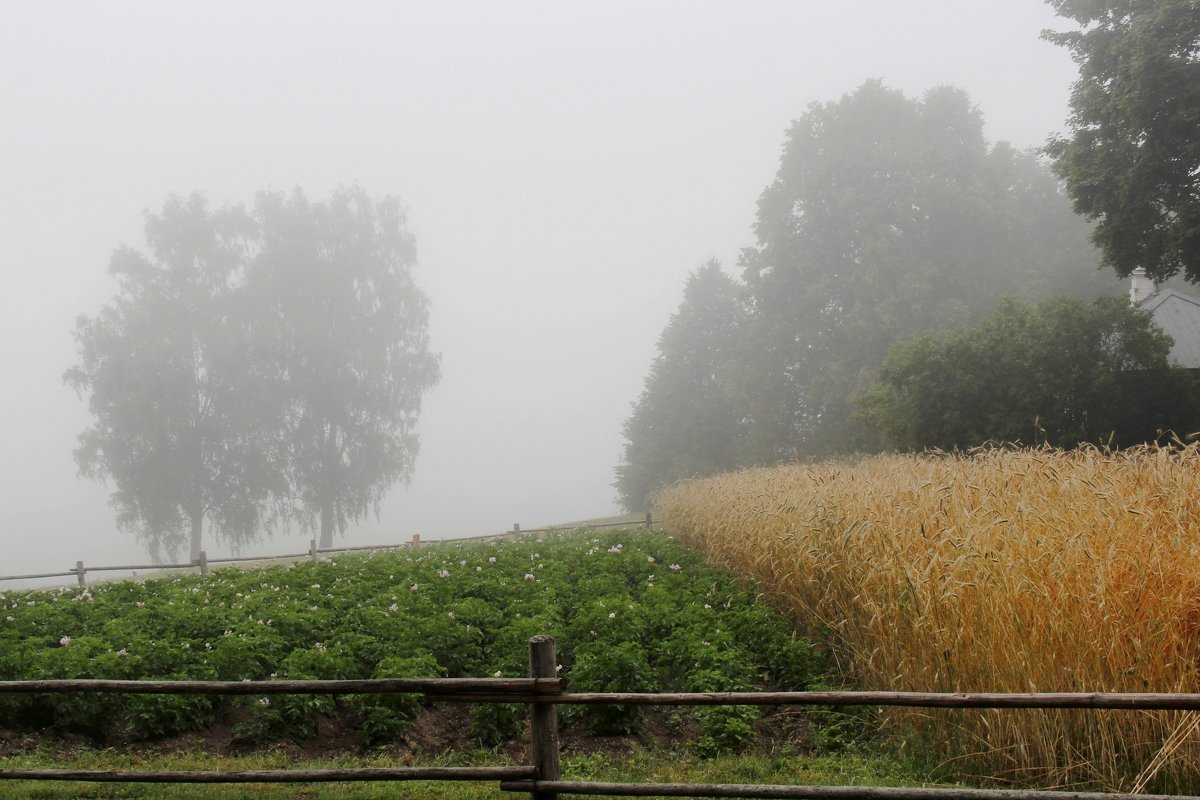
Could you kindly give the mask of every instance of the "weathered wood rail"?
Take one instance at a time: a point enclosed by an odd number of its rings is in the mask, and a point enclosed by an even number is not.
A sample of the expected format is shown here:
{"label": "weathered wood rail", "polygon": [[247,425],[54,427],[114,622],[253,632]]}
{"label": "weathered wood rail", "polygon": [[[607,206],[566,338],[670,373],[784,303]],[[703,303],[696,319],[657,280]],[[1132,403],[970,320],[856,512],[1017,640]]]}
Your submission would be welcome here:
{"label": "weathered wood rail", "polygon": [[975,693],[853,692],[572,693],[557,675],[555,641],[542,635],[529,642],[529,678],[512,678],[224,681],[168,681],[74,680],[0,681],[0,693],[110,693],[234,695],[410,693],[445,702],[482,703],[489,702],[522,703],[530,706],[530,764],[513,766],[360,768],[222,771],[150,771],[51,769],[0,769],[0,782],[19,780],[146,783],[279,783],[393,781],[498,781],[500,790],[527,794],[536,800],[557,800],[563,794],[594,796],[728,798],[808,798],[812,800],[1119,800],[1178,800],[1187,796],[1029,790],[733,784],[622,783],[562,780],[557,706],[574,704],[693,705],[903,706],[979,709],[1090,709],[1098,711],[1200,711],[1200,693]]}

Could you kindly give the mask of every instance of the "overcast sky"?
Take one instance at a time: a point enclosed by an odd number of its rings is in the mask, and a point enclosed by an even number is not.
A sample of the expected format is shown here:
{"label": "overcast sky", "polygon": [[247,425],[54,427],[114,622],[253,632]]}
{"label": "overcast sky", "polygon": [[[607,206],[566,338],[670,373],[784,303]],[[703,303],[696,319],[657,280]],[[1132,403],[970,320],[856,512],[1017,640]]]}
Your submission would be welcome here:
{"label": "overcast sky", "polygon": [[[790,2],[212,2],[197,3],[0,1],[0,352],[2,447],[0,451],[0,575],[145,559],[139,546],[115,529],[105,487],[77,479],[70,451],[89,419],[83,402],[61,381],[74,359],[74,318],[95,313],[116,289],[105,271],[114,246],[143,246],[143,213],[160,209],[167,194],[204,191],[212,204],[252,203],[256,190],[301,188],[315,201],[340,184],[358,183],[374,196],[396,195],[404,202],[419,249],[418,281],[432,298],[432,347],[442,354],[443,381],[426,399],[416,475],[386,500],[381,516],[348,532],[348,545],[477,534],[610,514],[616,510],[612,474],[622,451],[621,424],[639,394],[660,332],[680,300],[685,275],[712,256],[736,273],[737,253],[750,244],[757,197],[774,175],[785,129],[810,103],[831,101],[873,77],[913,95],[947,82],[967,90],[985,115],[988,139],[1035,147],[1063,126],[1074,67],[1066,53],[1038,39],[1043,27],[1067,28],[1038,0],[794,0]],[[292,534],[252,551],[292,550],[308,538]]]}

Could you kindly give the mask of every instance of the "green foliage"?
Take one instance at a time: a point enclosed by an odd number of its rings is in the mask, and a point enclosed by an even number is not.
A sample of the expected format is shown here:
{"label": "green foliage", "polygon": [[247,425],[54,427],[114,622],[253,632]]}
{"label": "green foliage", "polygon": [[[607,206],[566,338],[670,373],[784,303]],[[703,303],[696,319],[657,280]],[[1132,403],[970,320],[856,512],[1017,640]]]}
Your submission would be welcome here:
{"label": "green foliage", "polygon": [[318,643],[311,648],[298,648],[291,651],[283,661],[277,674],[280,679],[301,680],[346,680],[360,677],[354,659],[341,643],[328,648],[323,643]]}
{"label": "green foliage", "polygon": [[261,744],[282,739],[297,741],[311,739],[317,735],[321,717],[331,716],[334,708],[334,700],[328,696],[316,695],[279,695],[253,698],[240,698],[236,703],[245,711],[245,717],[233,726],[233,735],[238,740],[254,744]]}
{"label": "green foliage", "polygon": [[[879,729],[879,709],[860,706],[813,707],[806,712],[809,720],[811,739],[818,752],[825,753],[844,752],[855,748]],[[844,687],[836,687],[820,682],[811,687],[813,691],[829,691],[840,690]]]}
{"label": "green foliage", "polygon": [[[624,641],[616,645],[581,645],[576,652],[574,666],[569,676],[572,690],[586,692],[635,692],[652,690],[654,685],[653,674],[644,649],[635,642]],[[640,729],[640,710],[639,706],[609,705],[583,705],[578,714],[595,734],[619,734],[635,732]]]}
{"label": "green foliage", "polygon": [[1047,147],[1057,173],[1064,179],[1076,210],[1096,222],[1094,241],[1101,247],[1105,261],[1123,277],[1141,265],[1159,282],[1181,272],[1192,282],[1200,281],[1200,196],[1197,192],[1200,156],[1200,8],[1193,0],[1048,0],[1059,15],[1079,23],[1081,30],[1044,34],[1047,39],[1068,49],[1079,66],[1079,78],[1074,85],[1070,103],[1069,136],[1053,138]]}
{"label": "green foliage", "polygon": [[755,734],[753,723],[761,714],[757,707],[733,706],[705,706],[697,709],[694,713],[699,725],[700,734],[694,746],[697,753],[703,757],[710,757],[720,754],[740,751],[753,741]]}
{"label": "green foliage", "polygon": [[518,704],[502,703],[488,703],[475,706],[470,712],[471,734],[482,747],[495,748],[516,737],[522,730],[528,713],[526,708]]}
{"label": "green foliage", "polygon": [[659,340],[658,350],[640,398],[623,427],[625,442],[623,464],[616,469],[616,487],[626,511],[643,511],[651,508],[653,491],[677,480],[718,473],[736,468],[744,433],[732,383],[738,331],[744,324],[745,310],[737,283],[725,275],[717,261],[710,261],[689,276],[679,310],[673,315]]}
{"label": "green foliage", "polygon": [[[685,683],[689,691],[706,692],[751,691],[756,686],[755,663],[749,653],[737,647],[729,636],[722,636],[714,642],[703,641],[690,649],[689,656],[694,660]],[[699,726],[699,735],[695,744],[696,753],[706,757],[742,749],[754,736],[753,722],[760,716],[760,708],[753,706],[700,706],[692,712]]]}
{"label": "green foliage", "polygon": [[[423,549],[243,571],[220,569],[207,578],[179,577],[48,591],[0,592],[0,679],[107,677],[129,679],[181,678],[231,680],[523,676],[528,672],[528,639],[544,633],[557,637],[562,674],[573,689],[633,691],[752,688],[798,689],[819,678],[819,665],[780,618],[754,603],[754,594],[663,535],[652,531],[584,532],[537,541],[431,545]],[[0,695],[0,726],[34,728],[50,725],[103,740],[167,736],[222,721],[247,743],[306,738],[317,734],[324,718],[337,714],[357,728],[363,748],[388,745],[405,735],[421,706],[420,697],[403,693],[344,697],[275,695],[216,701],[174,695]],[[480,743],[491,748],[520,734],[528,711],[522,704],[489,703],[473,707],[470,730]],[[737,746],[754,713],[700,715],[704,753]],[[598,731],[635,731],[639,722],[634,709],[590,707],[567,719]]]}
{"label": "green foliage", "polygon": [[[201,695],[137,694],[122,698],[123,713],[129,733],[135,739],[157,739],[204,728],[215,720],[216,705],[213,698]],[[184,680],[189,676],[181,674],[161,675],[162,680]]]}
{"label": "green foliage", "polygon": [[760,463],[875,449],[878,440],[852,416],[851,397],[869,385],[891,345],[915,336],[977,323],[1007,294],[1031,299],[1059,291],[1091,297],[1117,285],[1095,273],[1095,251],[1087,244],[1087,227],[1058,192],[1056,179],[1031,155],[984,141],[982,116],[963,91],[940,86],[913,100],[872,80],[835,102],[812,105],[789,130],[777,177],[761,196],[756,226],[758,245],[742,255],[743,276],[753,308],[745,331],[742,385],[747,393],[741,409],[750,421],[752,460]]}
{"label": "green foliage", "polygon": [[[282,738],[297,740],[313,738],[318,733],[321,716],[332,716],[335,706],[335,698],[323,695],[274,695],[255,698],[240,698],[239,703],[247,716],[234,727],[234,737],[254,743],[262,743]],[[284,658],[277,672],[269,677],[290,680],[332,680],[358,677],[353,659],[339,647],[332,650],[320,643],[310,648],[295,648]]]}
{"label": "green foliage", "polygon": [[890,347],[911,338],[978,324],[1007,294],[1031,301],[1058,293],[1090,298],[1120,291],[1118,279],[1095,269],[1098,258],[1087,222],[1074,213],[1055,176],[1034,154],[984,140],[982,115],[962,90],[940,86],[915,99],[871,80],[836,101],[810,105],[788,131],[776,176],[760,197],[755,227],[757,243],[740,257],[742,283],[730,280],[712,263],[690,276],[682,304],[665,329],[642,394],[624,428],[626,446],[616,485],[628,510],[643,510],[656,490],[677,480],[750,466],[879,450],[883,442],[856,414],[851,398],[869,388]]}
{"label": "green foliage", "polygon": [[796,638],[793,633],[789,638],[775,637],[763,640],[770,680],[786,691],[804,691],[810,689],[810,684],[823,673],[822,659],[810,642]]}
{"label": "green foliage", "polygon": [[284,642],[267,633],[249,636],[244,632],[235,634],[231,632],[222,635],[210,644],[208,663],[221,680],[264,680],[275,669],[286,646]]}
{"label": "green foliage", "polygon": [[[411,729],[413,720],[420,711],[421,701],[420,696],[409,694],[356,695],[348,700],[356,718],[360,742],[366,747],[376,747],[394,743]],[[379,679],[444,677],[444,670],[439,664],[433,654],[426,651],[409,656],[390,656],[381,660],[371,677]]]}
{"label": "green foliage", "polygon": [[1163,430],[1173,429],[1182,435],[1200,421],[1200,409],[1194,381],[1185,370],[1168,366],[1170,339],[1155,327],[1148,314],[1120,298],[1104,298],[1088,304],[1069,298],[1053,298],[1033,307],[1010,299],[978,327],[916,339],[893,348],[880,371],[876,386],[856,399],[862,418],[892,445],[901,449],[968,448],[992,441],[1071,447],[1085,442],[1127,445],[1157,438]]}

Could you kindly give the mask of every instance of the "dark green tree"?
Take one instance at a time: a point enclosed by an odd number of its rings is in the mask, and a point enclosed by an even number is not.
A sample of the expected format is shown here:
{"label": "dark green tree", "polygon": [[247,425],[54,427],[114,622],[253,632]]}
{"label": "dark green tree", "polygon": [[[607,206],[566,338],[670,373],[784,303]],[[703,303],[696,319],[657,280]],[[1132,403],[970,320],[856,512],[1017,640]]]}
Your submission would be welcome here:
{"label": "dark green tree", "polygon": [[745,321],[740,286],[723,272],[718,262],[710,261],[689,275],[681,305],[664,330],[642,394],[623,428],[625,438],[624,463],[616,469],[618,490],[622,504],[629,512],[649,509],[652,492],[673,481],[736,469],[743,438],[742,418],[732,384],[737,338]]}
{"label": "dark green tree", "polygon": [[1194,0],[1047,0],[1056,13],[1079,24],[1081,30],[1043,33],[1045,38],[1068,49],[1079,66],[1079,77],[1072,90],[1069,136],[1052,138],[1045,151],[1053,157],[1055,171],[1064,179],[1076,210],[1096,222],[1094,241],[1102,249],[1104,261],[1124,277],[1141,265],[1159,282],[1181,272],[1192,282],[1200,281],[1200,5]]}
{"label": "dark green tree", "polygon": [[399,202],[393,197],[374,202],[361,188],[335,190],[328,200],[311,204],[301,192],[260,194],[254,207],[262,238],[261,250],[249,273],[247,296],[258,316],[254,354],[258,373],[280,399],[279,452],[303,524],[319,532],[321,547],[331,547],[334,533],[375,509],[394,483],[407,482],[413,471],[419,443],[416,427],[423,395],[439,381],[439,359],[428,350],[428,300],[412,278],[416,247]]}
{"label": "dark green tree", "polygon": [[256,422],[262,418],[261,396],[250,384],[246,342],[248,323],[236,299],[245,279],[245,266],[257,240],[254,222],[240,207],[211,211],[201,195],[168,198],[160,215],[147,215],[145,231],[149,254],[122,247],[113,254],[108,270],[119,282],[119,292],[93,318],[79,317],[75,333],[79,362],[65,373],[65,380],[87,399],[95,422],[81,434],[75,456],[82,475],[111,483],[118,524],[144,541],[153,556],[174,555],[186,544],[194,560],[202,547],[205,520],[213,534],[237,544],[258,534],[267,521],[282,478],[269,459],[269,438]]}
{"label": "dark green tree", "polygon": [[1087,442],[1126,445],[1155,439],[1168,428],[1183,436],[1198,421],[1196,384],[1188,372],[1167,363],[1172,340],[1154,324],[1149,314],[1120,298],[1103,298],[1090,302],[1059,296],[1033,306],[1009,298],[977,327],[920,337],[891,348],[873,388],[855,398],[861,419],[880,433],[886,443],[902,450],[971,448],[990,441],[1070,447]]}
{"label": "dark green tree", "polygon": [[962,91],[944,86],[913,100],[872,80],[836,102],[812,105],[788,132],[777,176],[761,197],[755,229],[759,244],[742,255],[743,275],[751,303],[750,320],[744,332],[741,386],[754,461],[808,458],[878,447],[877,437],[853,417],[850,397],[870,385],[891,344],[920,334],[978,323],[1006,293],[1032,299],[1055,291],[1090,295],[1120,288],[1112,276],[1098,274],[1086,224],[1073,213],[1054,178],[1033,155],[984,141],[981,115]]}

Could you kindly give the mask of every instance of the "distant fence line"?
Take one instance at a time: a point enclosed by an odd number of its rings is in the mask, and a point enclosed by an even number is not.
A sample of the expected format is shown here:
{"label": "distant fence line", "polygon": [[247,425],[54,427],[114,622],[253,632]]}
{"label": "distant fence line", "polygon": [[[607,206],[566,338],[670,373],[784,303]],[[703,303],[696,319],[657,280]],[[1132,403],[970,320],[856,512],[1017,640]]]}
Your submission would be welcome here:
{"label": "distant fence line", "polygon": [[[86,574],[90,572],[187,569],[198,569],[202,576],[208,576],[210,565],[217,564],[309,558],[316,562],[323,554],[386,550],[404,548],[419,549],[422,543],[419,533],[412,535],[412,541],[398,544],[357,546],[333,548],[318,548],[316,539],[311,539],[309,548],[307,552],[260,556],[238,556],[209,558],[205,551],[200,551],[199,558],[194,561],[181,563],[88,566],[81,560],[77,560],[74,568],[64,571],[0,576],[0,581],[29,580],[62,577],[75,577],[81,588],[86,586]],[[527,529],[522,529],[519,523],[514,523],[512,530],[503,533],[441,540],[435,540],[439,543],[492,541],[516,538],[525,535],[543,534],[571,530],[571,526],[557,526]],[[630,527],[636,526],[652,527],[652,514],[648,512],[643,519],[633,519],[616,522],[584,525],[578,527],[595,528]]]}

